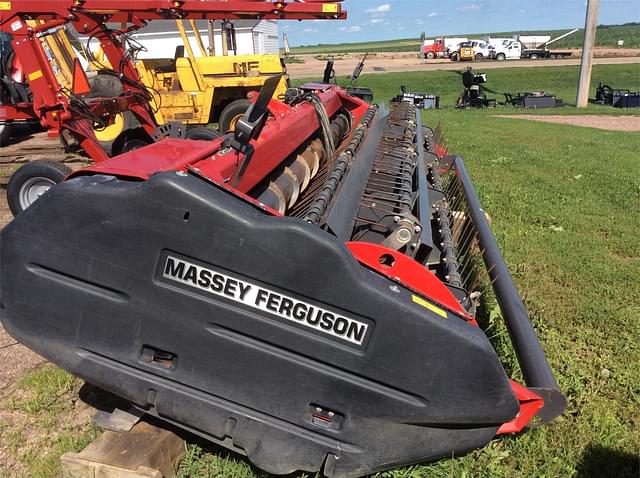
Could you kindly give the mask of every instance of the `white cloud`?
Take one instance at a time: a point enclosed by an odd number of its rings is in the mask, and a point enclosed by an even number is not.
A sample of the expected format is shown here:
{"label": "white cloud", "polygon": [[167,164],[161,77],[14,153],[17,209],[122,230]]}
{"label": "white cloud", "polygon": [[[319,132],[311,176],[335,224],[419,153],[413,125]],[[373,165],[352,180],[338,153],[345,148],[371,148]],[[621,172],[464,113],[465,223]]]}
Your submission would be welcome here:
{"label": "white cloud", "polygon": [[373,18],[370,20],[370,24],[374,25],[375,24],[382,23],[383,21],[383,19],[381,18]]}
{"label": "white cloud", "polygon": [[439,16],[439,13],[435,12],[431,12],[428,16],[430,18],[434,17]]}
{"label": "white cloud", "polygon": [[305,28],[303,31],[303,32],[308,33],[316,33],[320,31],[317,29]]}
{"label": "white cloud", "polygon": [[471,4],[467,4],[462,6],[457,9],[460,10],[464,12],[469,12],[478,11],[482,8],[478,5],[473,3]]}
{"label": "white cloud", "polygon": [[387,3],[388,4],[383,4],[376,7],[372,8],[366,10],[366,13],[385,13],[390,11],[391,9],[391,5]]}

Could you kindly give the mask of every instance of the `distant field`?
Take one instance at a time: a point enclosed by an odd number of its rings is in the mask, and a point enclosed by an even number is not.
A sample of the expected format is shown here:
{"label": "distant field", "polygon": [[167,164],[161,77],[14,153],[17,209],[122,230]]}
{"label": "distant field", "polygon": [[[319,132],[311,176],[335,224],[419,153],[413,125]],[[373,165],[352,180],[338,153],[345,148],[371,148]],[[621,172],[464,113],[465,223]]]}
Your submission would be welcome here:
{"label": "distant field", "polygon": [[[413,39],[405,39],[359,43],[329,45],[323,44],[312,46],[304,46],[292,48],[292,54],[350,53],[369,52],[391,52],[418,51],[420,43],[418,38]],[[640,48],[640,23],[620,25],[602,25],[598,27],[598,31],[596,45],[600,47],[616,47],[618,40],[624,40],[624,48]],[[550,30],[511,32],[477,33],[471,34],[456,34],[450,36],[458,36],[482,38],[487,36],[502,37],[509,37],[519,34],[525,34],[548,35],[556,37],[568,31],[568,30]],[[582,30],[554,44],[553,48],[581,48],[583,39],[584,31]]]}

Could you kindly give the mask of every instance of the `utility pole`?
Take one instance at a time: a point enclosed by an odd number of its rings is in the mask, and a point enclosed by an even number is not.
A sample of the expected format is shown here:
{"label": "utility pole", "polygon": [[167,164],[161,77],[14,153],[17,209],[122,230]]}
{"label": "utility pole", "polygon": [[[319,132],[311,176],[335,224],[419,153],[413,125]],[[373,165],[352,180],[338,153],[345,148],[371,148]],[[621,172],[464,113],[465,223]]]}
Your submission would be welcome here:
{"label": "utility pole", "polygon": [[588,106],[589,91],[591,80],[593,56],[593,49],[595,44],[597,29],[597,23],[600,4],[600,0],[588,0],[582,56],[578,91],[577,98],[577,108],[584,108]]}

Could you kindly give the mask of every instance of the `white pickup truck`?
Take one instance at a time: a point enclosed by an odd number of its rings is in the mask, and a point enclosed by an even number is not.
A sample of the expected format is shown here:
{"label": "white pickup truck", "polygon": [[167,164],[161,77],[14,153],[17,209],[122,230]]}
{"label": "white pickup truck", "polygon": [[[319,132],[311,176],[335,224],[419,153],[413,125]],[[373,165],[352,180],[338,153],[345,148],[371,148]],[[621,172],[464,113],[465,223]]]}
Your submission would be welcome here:
{"label": "white pickup truck", "polygon": [[520,59],[522,56],[522,46],[520,42],[512,39],[494,39],[497,40],[501,40],[490,45],[490,51],[489,58],[495,59],[499,61]]}
{"label": "white pickup truck", "polygon": [[473,39],[469,41],[470,45],[474,50],[475,59],[477,60],[488,59],[490,56],[490,52],[491,52],[489,44],[483,40],[477,40]]}

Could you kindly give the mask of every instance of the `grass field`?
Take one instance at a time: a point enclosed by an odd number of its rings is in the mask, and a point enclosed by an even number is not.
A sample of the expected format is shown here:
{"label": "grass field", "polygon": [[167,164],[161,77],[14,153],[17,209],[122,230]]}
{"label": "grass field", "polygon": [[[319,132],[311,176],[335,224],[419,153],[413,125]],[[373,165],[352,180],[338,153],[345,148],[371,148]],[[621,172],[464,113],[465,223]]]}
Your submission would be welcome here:
{"label": "grass field", "polygon": [[[539,68],[511,68],[488,70],[486,87],[490,90],[487,94],[489,98],[495,98],[500,102],[504,102],[504,93],[513,93],[531,91],[544,91],[555,95],[569,105],[575,105],[579,72],[579,66],[562,66]],[[454,108],[459,94],[463,89],[460,74],[464,69],[464,64],[459,71],[440,71],[393,73],[362,75],[357,85],[373,89],[376,102],[387,102],[400,92],[400,85],[405,85],[407,90],[424,92],[440,95],[443,109]],[[595,89],[599,82],[608,84],[615,88],[628,89],[640,92],[640,64],[629,65],[597,65],[593,66],[591,96],[595,97]],[[549,114],[583,114],[585,112],[572,107],[545,110],[525,111],[514,108],[502,107],[482,112],[470,112],[481,117],[489,115],[515,112],[522,113]],[[628,109],[607,108],[597,105],[590,105],[587,112],[598,114],[638,114],[638,110]],[[346,77],[338,78],[338,84],[347,85],[350,80]],[[462,119],[466,114],[458,111],[454,117]],[[482,72],[482,67],[476,67],[475,72]]]}
{"label": "grass field", "polygon": [[[404,39],[346,44],[324,44],[294,47],[292,49],[292,54],[354,53],[367,52],[392,52],[419,51],[420,43],[418,38]],[[625,48],[640,48],[640,23],[620,25],[602,25],[598,27],[596,46],[601,47],[616,47],[618,40],[625,40]],[[568,31],[568,30],[542,30],[527,32],[503,32],[485,33],[455,34],[447,35],[455,37],[483,38],[487,36],[500,37],[511,37],[518,34],[550,35],[554,38]],[[553,48],[559,49],[566,48],[582,48],[584,30],[582,29],[574,34],[553,44]]]}
{"label": "grass field", "polygon": [[[640,471],[640,249],[640,133],[623,133],[497,118],[493,115],[513,111],[512,107],[494,110],[461,111],[451,108],[424,112],[425,125],[443,124],[450,150],[463,155],[485,209],[491,215],[493,228],[569,405],[565,415],[546,427],[493,441],[489,446],[465,456],[379,474],[379,478],[512,478],[517,477],[638,478]],[[0,409],[20,410],[29,420],[28,425],[42,428],[42,438],[25,444],[24,431],[0,426],[0,435],[15,457],[29,472],[23,476],[48,478],[59,475],[57,456],[66,451],[80,449],[96,432],[85,424],[70,423],[80,382],[49,366],[21,379],[8,403],[1,404]],[[568,100],[574,99],[577,68],[571,67],[497,69],[489,73],[489,86],[498,91],[548,90]],[[180,478],[250,478],[267,476],[237,456],[199,442],[190,445],[177,473]],[[462,86],[459,77],[453,72],[364,75],[359,84],[374,88],[377,101],[388,100],[397,93],[401,82],[411,89],[437,92],[445,105],[453,105]],[[639,88],[640,65],[595,66],[593,82],[604,81],[620,87]],[[497,344],[506,344],[504,329],[497,320],[490,332]],[[593,105],[586,111],[590,114],[620,114],[624,111]],[[499,349],[506,367],[518,374],[513,358],[502,345]],[[569,106],[559,111],[565,114],[584,113]],[[10,476],[0,462],[0,476]]]}

